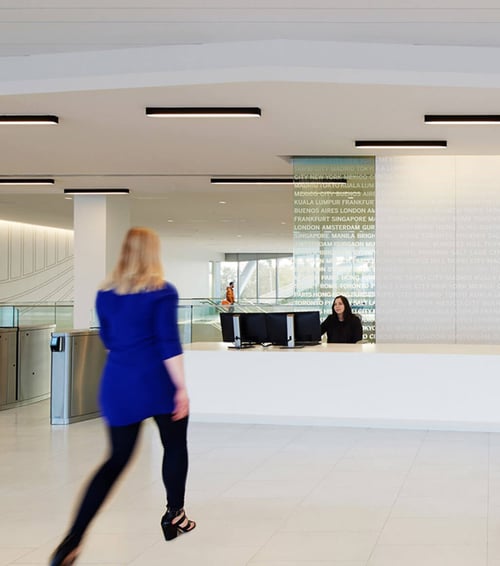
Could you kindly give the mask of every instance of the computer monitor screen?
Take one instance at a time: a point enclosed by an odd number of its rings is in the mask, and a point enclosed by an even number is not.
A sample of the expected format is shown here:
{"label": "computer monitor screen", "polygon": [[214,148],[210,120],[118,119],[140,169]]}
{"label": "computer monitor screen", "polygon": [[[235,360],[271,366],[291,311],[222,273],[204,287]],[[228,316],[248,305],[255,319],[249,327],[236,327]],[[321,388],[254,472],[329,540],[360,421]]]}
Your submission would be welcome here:
{"label": "computer monitor screen", "polygon": [[[287,321],[291,313],[283,312],[270,312],[268,313],[220,313],[222,336],[223,342],[235,342],[234,325],[234,316],[239,317],[240,342],[244,344],[261,344],[268,343],[281,346],[289,346],[292,337],[289,332]],[[294,329],[293,336],[296,343],[321,343],[321,328],[319,311],[301,311],[293,313]]]}
{"label": "computer monitor screen", "polygon": [[320,315],[319,311],[305,311],[301,312],[299,311],[294,313],[294,331],[296,343],[319,343],[321,340],[321,328]]}
{"label": "computer monitor screen", "polygon": [[239,317],[239,326],[240,334],[239,338],[243,344],[259,344],[268,342],[267,332],[266,317],[266,313],[220,313],[220,317],[222,334],[222,338],[224,342],[235,342],[234,325],[234,317]]}
{"label": "computer monitor screen", "polygon": [[223,342],[234,342],[234,334],[233,317],[233,313],[224,313],[220,312],[220,318]]}
{"label": "computer monitor screen", "polygon": [[268,342],[274,345],[287,346],[288,344],[287,317],[288,313],[270,312],[266,316]]}
{"label": "computer monitor screen", "polygon": [[260,344],[268,342],[266,319],[266,313],[242,313],[240,316],[240,320],[241,338],[243,342],[253,344]]}

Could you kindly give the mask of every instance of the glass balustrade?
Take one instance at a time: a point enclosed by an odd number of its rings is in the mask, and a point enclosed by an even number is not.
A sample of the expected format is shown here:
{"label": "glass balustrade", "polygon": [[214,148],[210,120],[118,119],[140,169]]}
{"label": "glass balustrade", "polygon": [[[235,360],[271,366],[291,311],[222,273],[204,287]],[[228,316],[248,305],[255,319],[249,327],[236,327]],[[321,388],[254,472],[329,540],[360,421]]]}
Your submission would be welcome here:
{"label": "glass balustrade", "polygon": [[[182,343],[201,342],[218,342],[222,340],[219,312],[229,312],[257,312],[302,311],[318,310],[323,320],[331,311],[331,304],[315,304],[301,304],[300,299],[286,298],[271,302],[263,302],[248,297],[243,300],[238,300],[232,307],[221,305],[220,298],[198,298],[180,299],[179,303],[178,318],[179,329]],[[62,303],[27,303],[8,305],[0,305],[0,327],[18,327],[56,324],[56,332],[65,332],[73,329],[73,304],[69,302]],[[365,323],[366,315],[361,307],[352,310],[361,315]],[[98,327],[98,320],[95,316],[95,323],[94,327]]]}

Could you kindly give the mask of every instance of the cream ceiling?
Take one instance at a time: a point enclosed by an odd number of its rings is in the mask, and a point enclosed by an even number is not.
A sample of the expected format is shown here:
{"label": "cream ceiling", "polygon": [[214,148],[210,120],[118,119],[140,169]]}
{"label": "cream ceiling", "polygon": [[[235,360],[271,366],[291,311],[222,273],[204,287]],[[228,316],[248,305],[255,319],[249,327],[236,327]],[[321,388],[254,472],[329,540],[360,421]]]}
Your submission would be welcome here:
{"label": "cream ceiling", "polygon": [[[209,183],[210,176],[239,175],[291,175],[293,155],[355,155],[354,139],[448,139],[447,154],[500,154],[500,127],[424,126],[424,113],[500,113],[500,8],[497,1],[485,1],[477,8],[464,1],[405,2],[401,1],[263,1],[215,0],[172,2],[150,0],[143,5],[131,0],[101,0],[90,5],[82,0],[0,1],[0,114],[58,114],[61,123],[55,127],[4,127],[0,129],[0,176],[54,176],[55,189],[0,187],[0,218],[72,228],[72,202],[63,198],[64,187],[130,187],[134,223],[152,225],[164,235],[189,239],[214,252],[291,250],[292,220],[292,192],[290,187],[214,188]],[[260,106],[263,116],[256,120],[155,120],[144,117],[144,107],[169,105]]]}

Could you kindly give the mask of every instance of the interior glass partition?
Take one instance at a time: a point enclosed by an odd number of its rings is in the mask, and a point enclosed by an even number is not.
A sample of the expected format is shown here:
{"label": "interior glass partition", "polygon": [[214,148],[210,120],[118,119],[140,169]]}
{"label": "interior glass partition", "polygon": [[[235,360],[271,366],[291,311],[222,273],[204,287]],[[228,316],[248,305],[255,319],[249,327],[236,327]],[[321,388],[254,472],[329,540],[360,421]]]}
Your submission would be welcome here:
{"label": "interior glass partition", "polygon": [[210,299],[179,299],[178,320],[180,334],[182,343],[213,341],[220,341],[220,336],[219,312],[223,309],[218,303]]}
{"label": "interior glass partition", "polygon": [[[221,304],[219,298],[190,298],[179,300],[178,315],[178,321],[180,337],[183,344],[194,342],[221,342],[220,312],[228,312],[228,308]],[[73,332],[72,321],[73,304],[30,304],[24,303],[20,305],[0,305],[0,327],[9,328],[30,327],[45,325],[56,325],[54,332]],[[318,301],[301,301],[293,297],[282,297],[276,300],[254,297],[238,301],[230,312],[241,313],[256,313],[317,310],[321,312],[322,306]],[[282,285],[286,290],[290,289],[290,270],[293,265],[292,258],[281,258],[277,260],[268,260],[271,267],[271,273],[267,273],[266,277],[276,276],[277,282],[280,278],[273,271],[272,266],[280,261],[286,264],[285,278],[286,286]],[[98,329],[99,323],[96,315],[91,329]]]}
{"label": "interior glass partition", "polygon": [[5,305],[6,306],[0,306],[0,327],[8,328],[17,327],[19,324],[19,313],[18,309],[13,306],[9,306]]}
{"label": "interior glass partition", "polygon": [[70,302],[46,303],[32,303],[26,302],[13,305],[0,305],[0,326],[7,327],[19,327],[49,325],[56,324],[56,331],[65,331],[73,328],[73,304]]}
{"label": "interior glass partition", "polygon": [[353,311],[362,317],[364,334],[364,339],[374,341],[375,337],[375,157],[338,157],[314,158],[294,158],[294,222],[295,300],[302,304],[321,304],[323,316],[330,313],[333,297],[344,294],[350,301]]}
{"label": "interior glass partition", "polygon": [[44,324],[55,324],[57,331],[65,331],[73,328],[73,303],[60,303],[48,304],[26,303],[18,306],[19,314],[19,326],[28,326]]}

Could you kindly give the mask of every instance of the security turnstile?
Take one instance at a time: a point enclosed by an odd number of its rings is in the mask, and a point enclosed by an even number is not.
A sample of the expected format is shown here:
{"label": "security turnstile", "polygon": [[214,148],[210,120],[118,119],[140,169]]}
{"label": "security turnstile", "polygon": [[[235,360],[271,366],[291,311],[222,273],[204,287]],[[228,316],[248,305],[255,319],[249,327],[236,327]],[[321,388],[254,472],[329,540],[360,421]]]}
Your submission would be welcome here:
{"label": "security turnstile", "polygon": [[51,425],[67,424],[99,416],[98,399],[98,391],[100,379],[106,356],[106,352],[99,336],[98,330],[74,330],[69,332],[53,333],[50,345],[52,355],[51,392]]}
{"label": "security turnstile", "polygon": [[15,403],[17,399],[17,338],[18,332],[17,328],[0,328],[0,407]]}
{"label": "security turnstile", "polygon": [[18,362],[17,401],[21,402],[45,399],[49,396],[50,391],[51,358],[49,345],[52,333],[55,329],[55,325],[37,325],[39,326],[18,327]]}
{"label": "security turnstile", "polygon": [[49,346],[52,333],[56,325],[37,325],[8,328],[0,328],[0,409],[6,409],[48,398],[50,394],[51,356]]}

